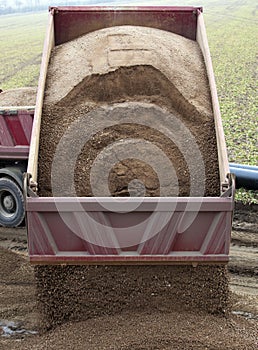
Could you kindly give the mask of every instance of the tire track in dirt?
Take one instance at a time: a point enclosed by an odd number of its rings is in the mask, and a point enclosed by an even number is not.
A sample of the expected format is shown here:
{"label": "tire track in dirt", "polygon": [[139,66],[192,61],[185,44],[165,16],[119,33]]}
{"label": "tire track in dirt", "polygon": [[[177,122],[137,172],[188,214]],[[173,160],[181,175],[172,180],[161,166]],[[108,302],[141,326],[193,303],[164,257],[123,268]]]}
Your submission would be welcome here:
{"label": "tire track in dirt", "polygon": [[236,272],[240,274],[243,273],[247,275],[256,276],[258,276],[258,247],[247,246],[243,246],[231,245],[230,252],[229,272]]}
{"label": "tire track in dirt", "polygon": [[236,203],[236,207],[233,224],[233,229],[231,237],[230,260],[228,267],[230,272],[230,288],[232,292],[233,306],[233,313],[244,316],[244,317],[258,319],[258,214],[258,205],[244,205],[240,203]]}
{"label": "tire track in dirt", "polygon": [[232,233],[231,243],[234,245],[250,247],[258,247],[258,233],[256,232],[250,232],[241,230],[237,231],[235,229]]}

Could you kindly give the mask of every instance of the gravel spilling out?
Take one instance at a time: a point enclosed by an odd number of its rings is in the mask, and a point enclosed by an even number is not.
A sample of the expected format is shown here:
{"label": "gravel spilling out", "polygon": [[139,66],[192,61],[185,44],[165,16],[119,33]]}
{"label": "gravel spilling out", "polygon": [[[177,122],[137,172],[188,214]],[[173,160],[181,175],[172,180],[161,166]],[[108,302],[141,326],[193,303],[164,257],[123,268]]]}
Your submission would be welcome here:
{"label": "gravel spilling out", "polygon": [[226,266],[200,266],[195,267],[189,266],[36,266],[35,271],[37,282],[37,293],[40,310],[43,316],[43,327],[48,328],[72,320],[83,320],[97,316],[117,314],[128,310],[143,311],[158,311],[167,312],[185,310],[200,310],[218,314],[228,314],[230,302]]}

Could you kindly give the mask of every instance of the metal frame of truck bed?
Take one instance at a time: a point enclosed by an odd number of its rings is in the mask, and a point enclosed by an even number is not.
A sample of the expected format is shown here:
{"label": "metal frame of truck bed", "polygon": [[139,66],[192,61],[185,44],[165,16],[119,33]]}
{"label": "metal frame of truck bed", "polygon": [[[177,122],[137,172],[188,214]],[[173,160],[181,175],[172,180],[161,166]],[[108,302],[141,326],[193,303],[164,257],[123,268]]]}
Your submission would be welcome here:
{"label": "metal frame of truck bed", "polygon": [[[228,259],[232,217],[234,202],[234,179],[230,174],[215,82],[201,7],[51,7],[47,32],[44,46],[30,150],[27,174],[25,181],[26,209],[30,262],[37,264],[124,264],[217,263],[226,263]],[[36,196],[38,157],[41,117],[48,64],[52,48],[60,44],[92,31],[107,27],[125,24],[129,25],[148,26],[176,33],[197,41],[202,51],[206,66],[211,94],[215,125],[218,153],[221,190],[221,197],[183,197],[131,198],[126,200],[122,198],[66,197],[40,197]]]}

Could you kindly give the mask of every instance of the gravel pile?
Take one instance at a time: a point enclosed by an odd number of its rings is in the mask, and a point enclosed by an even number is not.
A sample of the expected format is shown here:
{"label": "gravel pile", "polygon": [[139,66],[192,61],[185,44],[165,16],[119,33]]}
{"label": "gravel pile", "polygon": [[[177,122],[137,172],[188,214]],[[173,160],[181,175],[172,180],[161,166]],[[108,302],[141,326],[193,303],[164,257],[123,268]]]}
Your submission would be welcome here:
{"label": "gravel pile", "polygon": [[36,87],[22,87],[24,88],[19,88],[6,90],[0,93],[0,106],[35,106],[36,102],[36,95],[37,91]]}

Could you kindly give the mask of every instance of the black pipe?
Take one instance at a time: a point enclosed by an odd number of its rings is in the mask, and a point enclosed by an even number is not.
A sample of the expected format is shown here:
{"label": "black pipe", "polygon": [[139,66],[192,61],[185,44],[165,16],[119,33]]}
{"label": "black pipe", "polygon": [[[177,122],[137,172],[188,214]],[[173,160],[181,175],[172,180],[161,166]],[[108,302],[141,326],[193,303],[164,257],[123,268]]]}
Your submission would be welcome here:
{"label": "black pipe", "polygon": [[236,175],[236,188],[244,188],[248,190],[258,190],[258,166],[243,165],[241,164],[229,163],[230,172]]}

